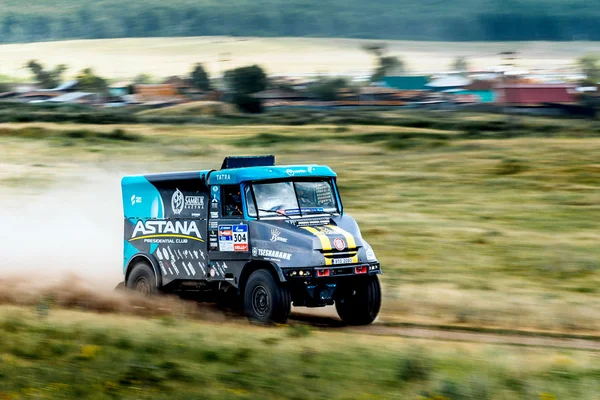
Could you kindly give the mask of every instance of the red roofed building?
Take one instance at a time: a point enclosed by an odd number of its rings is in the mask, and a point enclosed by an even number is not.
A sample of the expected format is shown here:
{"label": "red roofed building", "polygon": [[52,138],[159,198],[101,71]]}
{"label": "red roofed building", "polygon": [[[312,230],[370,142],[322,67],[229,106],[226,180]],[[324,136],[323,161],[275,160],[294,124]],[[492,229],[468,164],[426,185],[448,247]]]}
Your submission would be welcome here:
{"label": "red roofed building", "polygon": [[497,102],[505,104],[522,105],[536,105],[546,103],[560,103],[567,104],[576,102],[575,92],[575,85],[559,84],[509,84],[507,85],[499,85],[494,88],[497,94]]}

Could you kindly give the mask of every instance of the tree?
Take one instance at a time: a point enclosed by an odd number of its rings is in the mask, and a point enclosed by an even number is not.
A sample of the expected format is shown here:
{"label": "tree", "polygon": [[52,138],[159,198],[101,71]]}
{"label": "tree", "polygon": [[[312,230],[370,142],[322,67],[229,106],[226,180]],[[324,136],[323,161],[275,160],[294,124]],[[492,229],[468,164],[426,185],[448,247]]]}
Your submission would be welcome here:
{"label": "tree", "polygon": [[340,78],[323,78],[312,84],[309,90],[312,95],[321,100],[326,101],[334,101],[338,99],[338,90],[349,87],[347,80]]}
{"label": "tree", "polygon": [[596,86],[600,81],[600,56],[593,54],[588,54],[578,59],[578,64],[582,71],[586,76],[582,83],[583,85]]}
{"label": "tree", "polygon": [[57,87],[62,81],[62,76],[67,69],[67,67],[63,64],[57,65],[54,69],[50,70],[45,70],[43,66],[36,60],[31,60],[25,65],[32,73],[35,77],[36,80],[43,88],[50,89]]}
{"label": "tree", "polygon": [[252,66],[242,67],[236,69],[230,70],[225,73],[224,79],[227,86],[230,90],[236,94],[242,94],[246,95],[262,91],[266,89],[268,83],[267,76],[262,68],[256,64]]}
{"label": "tree", "polygon": [[134,84],[152,84],[153,82],[152,76],[145,74],[141,73],[143,74],[138,74],[133,80]]}
{"label": "tree", "polygon": [[191,79],[193,83],[197,88],[201,90],[206,91],[210,90],[210,79],[202,64],[198,63],[194,67],[190,75]]}
{"label": "tree", "polygon": [[384,77],[391,73],[400,74],[404,74],[406,70],[404,61],[398,57],[387,55],[388,52],[387,45],[383,43],[370,43],[363,46],[363,49],[367,52],[373,55],[376,59],[377,65],[371,77],[372,82],[380,81]]}
{"label": "tree", "polygon": [[456,58],[452,61],[451,68],[454,71],[462,73],[468,72],[469,68],[469,64],[467,58],[463,56],[460,56]]}
{"label": "tree", "polygon": [[78,87],[82,90],[99,93],[106,93],[108,90],[108,84],[106,80],[95,74],[92,68],[86,68],[77,75]]}

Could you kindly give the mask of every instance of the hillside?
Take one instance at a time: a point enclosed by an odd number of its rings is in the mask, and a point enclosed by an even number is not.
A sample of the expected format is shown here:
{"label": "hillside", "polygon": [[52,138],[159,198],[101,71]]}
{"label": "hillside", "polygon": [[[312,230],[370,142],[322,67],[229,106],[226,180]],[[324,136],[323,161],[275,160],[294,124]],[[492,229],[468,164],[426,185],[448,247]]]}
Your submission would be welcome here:
{"label": "hillside", "polygon": [[181,0],[167,2],[156,0],[133,0],[125,3],[118,0],[100,0],[92,2],[66,0],[30,1],[25,8],[20,0],[0,0],[0,41],[5,43],[90,38],[229,35],[234,36],[297,36],[459,41],[492,40],[600,40],[600,25],[596,22],[600,12],[600,3],[583,0],[500,0],[458,0],[454,2],[406,0],[399,1],[377,0],[366,2],[358,0],[333,0],[325,2],[314,0],[235,0],[230,2]]}

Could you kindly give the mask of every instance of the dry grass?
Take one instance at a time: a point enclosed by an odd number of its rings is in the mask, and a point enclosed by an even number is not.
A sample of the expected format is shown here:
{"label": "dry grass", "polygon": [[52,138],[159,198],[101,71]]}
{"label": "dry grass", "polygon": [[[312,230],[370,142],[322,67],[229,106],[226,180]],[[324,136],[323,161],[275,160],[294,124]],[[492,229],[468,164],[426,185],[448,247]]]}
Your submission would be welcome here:
{"label": "dry grass", "polygon": [[[219,75],[226,69],[251,64],[260,64],[272,74],[332,73],[337,74],[367,74],[373,69],[373,60],[360,48],[367,40],[348,39],[191,37],[187,38],[142,38],[91,40],[5,45],[0,46],[2,57],[2,68],[1,73],[22,78],[28,75],[23,66],[29,59],[39,59],[44,63],[53,65],[64,63],[69,66],[71,75],[88,66],[94,67],[101,75],[116,79],[131,78],[140,73],[146,73],[158,77],[187,73],[195,62],[203,62],[212,75]],[[471,65],[476,69],[500,65],[498,53],[509,50],[520,52],[520,66],[545,69],[570,65],[582,54],[600,51],[600,45],[596,42],[548,42],[486,43],[470,42],[458,43],[395,41],[386,41],[394,54],[401,55],[406,61],[410,70],[416,72],[439,72],[447,69],[453,59],[458,56],[467,56]],[[229,53],[231,61],[221,63],[222,53]]]}
{"label": "dry grass", "polygon": [[[346,211],[357,219],[365,237],[373,246],[384,267],[385,300],[383,318],[391,320],[592,333],[600,333],[600,251],[598,246],[600,190],[597,155],[600,150],[600,138],[533,138],[439,141],[423,139],[407,141],[407,147],[398,146],[403,142],[367,141],[364,135],[405,133],[407,128],[351,126],[339,131],[333,126],[137,126],[77,127],[103,132],[119,128],[147,138],[139,143],[115,146],[78,143],[65,147],[55,143],[10,137],[2,142],[0,150],[5,154],[3,174],[3,196],[9,204],[19,195],[36,196],[30,187],[18,184],[21,179],[42,179],[52,177],[58,183],[82,176],[98,168],[123,174],[159,171],[216,168],[226,155],[275,153],[280,164],[320,163],[330,165],[338,172]],[[567,134],[574,129],[585,130],[585,123],[555,121]],[[76,127],[51,124],[34,124],[49,129],[69,130]],[[114,180],[114,194],[118,196],[118,179]],[[6,127],[14,130],[24,125],[14,124]]]}
{"label": "dry grass", "polygon": [[215,101],[197,101],[168,107],[143,111],[138,113],[141,116],[165,116],[174,115],[197,116],[219,116],[237,114],[238,112],[232,104]]}

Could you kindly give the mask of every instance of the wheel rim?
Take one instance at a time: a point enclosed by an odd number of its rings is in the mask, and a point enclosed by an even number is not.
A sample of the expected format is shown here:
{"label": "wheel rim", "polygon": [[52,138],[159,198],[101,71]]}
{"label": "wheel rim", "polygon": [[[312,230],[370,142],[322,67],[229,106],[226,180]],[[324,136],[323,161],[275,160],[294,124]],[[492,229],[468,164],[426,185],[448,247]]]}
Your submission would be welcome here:
{"label": "wheel rim", "polygon": [[150,296],[151,290],[150,283],[148,279],[144,276],[142,276],[137,279],[135,283],[135,290],[139,292],[145,296]]}
{"label": "wheel rim", "polygon": [[252,294],[252,305],[254,313],[259,317],[263,317],[267,315],[270,309],[270,300],[268,292],[264,286],[258,285],[253,289]]}

